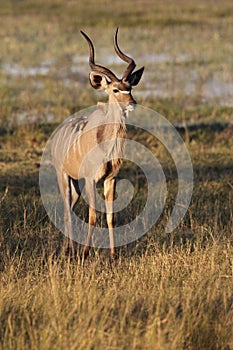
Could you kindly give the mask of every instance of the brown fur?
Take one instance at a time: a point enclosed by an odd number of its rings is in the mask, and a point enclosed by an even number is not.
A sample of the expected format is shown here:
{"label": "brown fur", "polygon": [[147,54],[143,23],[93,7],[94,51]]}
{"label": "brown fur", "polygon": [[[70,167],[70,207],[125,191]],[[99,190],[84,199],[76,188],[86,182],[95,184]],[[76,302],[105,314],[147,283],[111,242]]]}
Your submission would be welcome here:
{"label": "brown fur", "polygon": [[104,67],[96,65],[94,61],[94,48],[92,43],[86,34],[82,33],[88,42],[90,49],[90,64],[92,71],[90,74],[90,84],[96,89],[101,89],[106,91],[109,97],[108,103],[98,103],[96,109],[87,117],[83,117],[73,118],[61,126],[57,131],[52,140],[51,149],[53,161],[56,170],[58,182],[64,205],[64,217],[66,234],[69,238],[69,244],[73,254],[74,252],[73,238],[71,219],[71,210],[81,194],[76,191],[72,181],[83,179],[85,180],[85,189],[89,202],[89,227],[83,258],[88,254],[92,232],[96,222],[95,199],[95,185],[100,179],[104,179],[104,193],[105,197],[111,254],[112,259],[115,253],[114,245],[113,222],[113,205],[115,189],[115,178],[120,169],[122,163],[126,133],[125,119],[129,111],[133,109],[136,103],[131,94],[131,87],[139,82],[144,68],[132,73],[135,66],[134,61],[120,51],[117,42],[117,32],[116,32],[114,45],[117,53],[122,59],[129,63],[122,80],[118,79],[110,70]]}

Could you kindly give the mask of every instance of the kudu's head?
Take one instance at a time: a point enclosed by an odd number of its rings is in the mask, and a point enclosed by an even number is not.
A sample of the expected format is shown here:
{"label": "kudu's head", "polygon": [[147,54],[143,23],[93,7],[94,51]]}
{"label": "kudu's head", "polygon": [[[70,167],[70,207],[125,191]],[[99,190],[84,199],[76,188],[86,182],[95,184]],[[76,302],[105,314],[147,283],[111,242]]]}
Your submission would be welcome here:
{"label": "kudu's head", "polygon": [[144,66],[138,70],[133,72],[136,66],[134,60],[122,52],[119,47],[117,42],[118,28],[117,29],[114,38],[114,48],[118,56],[123,60],[128,63],[128,66],[123,74],[122,79],[119,79],[112,71],[105,67],[95,64],[94,53],[94,47],[91,40],[85,33],[81,31],[82,34],[88,42],[90,50],[89,64],[92,70],[90,74],[90,83],[93,88],[106,91],[109,97],[109,102],[118,102],[123,110],[127,112],[134,109],[136,102],[133,97],[131,92],[133,86],[136,86],[139,82],[142,76],[144,70]]}

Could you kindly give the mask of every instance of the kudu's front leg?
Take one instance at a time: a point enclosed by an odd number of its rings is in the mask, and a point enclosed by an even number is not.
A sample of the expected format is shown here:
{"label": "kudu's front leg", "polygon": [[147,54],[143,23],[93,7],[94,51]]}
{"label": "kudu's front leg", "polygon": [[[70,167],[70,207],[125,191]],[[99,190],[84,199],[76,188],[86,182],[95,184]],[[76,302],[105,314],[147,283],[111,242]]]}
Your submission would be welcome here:
{"label": "kudu's front leg", "polygon": [[115,178],[110,178],[112,179],[106,179],[104,182],[104,192],[106,207],[106,214],[108,227],[109,231],[110,249],[110,256],[113,261],[115,257],[115,251],[114,232],[114,206],[113,208],[115,189]]}

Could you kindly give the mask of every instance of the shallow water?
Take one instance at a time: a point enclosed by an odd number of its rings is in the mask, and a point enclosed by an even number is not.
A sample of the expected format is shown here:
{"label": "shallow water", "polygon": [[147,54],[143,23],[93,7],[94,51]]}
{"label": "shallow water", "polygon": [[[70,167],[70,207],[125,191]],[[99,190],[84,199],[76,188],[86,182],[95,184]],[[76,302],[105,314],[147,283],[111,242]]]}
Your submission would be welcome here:
{"label": "shallow water", "polygon": [[44,76],[48,74],[50,70],[50,65],[43,63],[38,67],[30,67],[24,68],[14,63],[6,63],[2,65],[2,69],[6,74],[14,76],[21,76],[26,77],[31,76],[44,75]]}
{"label": "shallow water", "polygon": [[[198,68],[183,66],[176,63],[188,62],[193,59],[189,55],[181,54],[173,57],[167,53],[151,54],[142,53],[139,57],[138,61],[143,63],[146,67],[144,78],[138,89],[135,89],[135,97],[141,97],[145,99],[149,97],[158,98],[169,98],[179,96],[199,96],[205,102],[216,105],[222,105],[233,106],[233,82],[228,79],[220,72],[216,72],[208,77],[203,78]],[[53,73],[56,77],[56,72],[54,69],[54,60],[47,62],[41,62],[41,66],[27,67],[23,67],[18,64],[9,62],[3,63],[0,67],[1,72],[9,76],[21,76],[25,78],[29,77],[44,76],[48,75],[53,68]],[[87,67],[88,55],[75,55],[71,60],[71,65],[65,68],[61,78],[59,71],[57,74],[63,82],[65,87],[73,83],[72,74],[78,74],[80,77],[80,84],[85,85],[88,79],[84,79],[84,71]],[[114,53],[100,56],[100,62],[104,61],[106,66],[117,65],[122,66],[122,62]],[[39,80],[33,82],[33,86],[40,91],[44,88],[43,83]],[[172,64],[164,67],[163,65],[168,63]]]}

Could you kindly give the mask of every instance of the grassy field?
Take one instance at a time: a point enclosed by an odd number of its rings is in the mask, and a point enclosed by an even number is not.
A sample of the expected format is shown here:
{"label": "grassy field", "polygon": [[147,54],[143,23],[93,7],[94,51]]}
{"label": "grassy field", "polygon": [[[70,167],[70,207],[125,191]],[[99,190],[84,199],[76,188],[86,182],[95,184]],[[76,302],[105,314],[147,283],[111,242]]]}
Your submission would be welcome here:
{"label": "grassy field", "polygon": [[[233,48],[232,39],[233,9],[231,1],[186,1],[127,1],[109,2],[105,0],[89,1],[36,0],[8,1],[2,0],[0,10],[0,213],[0,349],[72,349],[91,350],[95,349],[222,350],[233,350],[233,185],[232,64]],[[168,196],[163,213],[157,224],[140,240],[126,247],[117,248],[119,257],[114,266],[110,265],[107,250],[92,250],[90,258],[83,267],[63,254],[63,236],[49,220],[41,202],[38,180],[40,159],[46,142],[59,123],[74,112],[94,104],[102,97],[89,87],[87,46],[78,31],[82,28],[92,37],[96,47],[97,62],[107,65],[120,75],[126,65],[115,59],[112,43],[113,32],[120,25],[119,42],[121,47],[135,57],[137,63],[146,67],[143,81],[135,90],[134,95],[140,104],[154,109],[176,125],[190,153],[194,169],[194,192],[188,212],[178,228],[170,234],[165,233],[165,225],[173,207],[177,188],[176,168],[165,150],[152,135],[130,133],[130,137],[149,146],[161,163],[167,179]],[[135,170],[125,161],[120,176],[135,180]],[[145,183],[136,178],[140,199],[146,191]]]}

